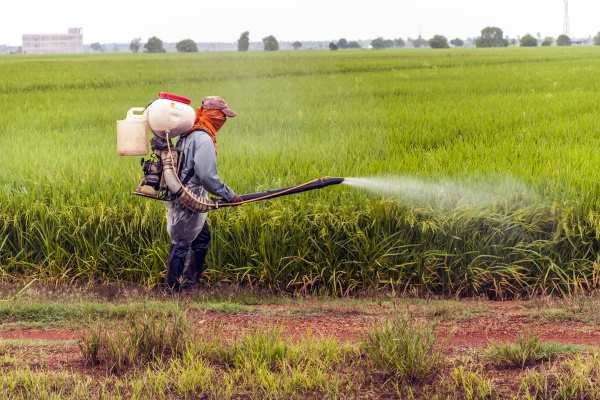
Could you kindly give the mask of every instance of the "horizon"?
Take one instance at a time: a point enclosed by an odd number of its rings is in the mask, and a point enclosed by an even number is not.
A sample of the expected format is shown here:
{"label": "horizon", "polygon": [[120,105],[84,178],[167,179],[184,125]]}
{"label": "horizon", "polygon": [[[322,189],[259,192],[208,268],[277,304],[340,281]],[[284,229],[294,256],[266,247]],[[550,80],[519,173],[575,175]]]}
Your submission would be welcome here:
{"label": "horizon", "polygon": [[[527,34],[556,37],[563,32],[563,4],[561,0],[547,1],[531,0],[526,3],[515,0],[507,0],[500,3],[460,0],[450,3],[437,0],[409,0],[399,4],[389,4],[384,0],[372,0],[367,7],[357,2],[334,0],[322,5],[313,0],[280,2],[275,0],[254,0],[251,6],[242,0],[231,0],[225,5],[206,5],[184,0],[179,7],[166,8],[155,1],[135,0],[123,3],[112,0],[106,0],[101,7],[90,9],[89,5],[69,0],[56,0],[51,3],[38,4],[33,0],[24,0],[18,3],[0,5],[0,14],[13,16],[0,27],[0,44],[20,47],[22,34],[54,34],[66,32],[69,27],[83,27],[84,43],[127,43],[138,36],[144,41],[155,35],[170,44],[188,38],[200,43],[234,43],[243,31],[250,31],[251,41],[258,42],[265,36],[273,35],[283,42],[329,41],[344,38],[351,40],[370,40],[380,36],[386,38],[416,38],[420,35],[428,39],[439,33],[449,39],[457,37],[464,39],[477,37],[485,26],[498,26],[508,37],[515,38]],[[570,37],[583,38],[593,36],[600,31],[600,23],[596,23],[595,17],[600,11],[600,2],[572,0],[570,4]],[[34,15],[29,14],[30,9],[37,9]]]}

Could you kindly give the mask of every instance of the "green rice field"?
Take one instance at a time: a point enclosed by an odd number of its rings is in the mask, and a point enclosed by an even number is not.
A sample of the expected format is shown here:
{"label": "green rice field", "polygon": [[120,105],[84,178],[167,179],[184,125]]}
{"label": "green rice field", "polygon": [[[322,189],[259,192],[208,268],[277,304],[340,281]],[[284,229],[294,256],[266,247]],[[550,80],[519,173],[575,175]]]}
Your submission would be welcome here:
{"label": "green rice field", "polygon": [[600,284],[600,116],[600,48],[583,48],[352,51],[320,52],[236,53],[38,57],[0,57],[0,272],[3,280],[40,279],[141,282],[149,286],[161,282],[168,248],[163,204],[130,195],[142,176],[138,158],[118,158],[115,149],[115,120],[124,118],[129,107],[144,106],[163,90],[193,98],[196,105],[206,95],[222,95],[240,115],[219,133],[219,174],[239,194],[283,186],[326,175],[348,177],[401,176],[428,182],[448,180],[476,190],[482,186],[513,190],[495,182],[516,182],[528,192],[528,200],[512,199],[511,192],[499,202],[476,208],[459,206],[436,209],[432,204],[373,194],[343,186],[210,214],[213,241],[206,278],[208,284],[235,283],[290,291],[345,295],[367,290],[384,290],[396,293],[504,297],[538,294],[569,294],[597,289]]}

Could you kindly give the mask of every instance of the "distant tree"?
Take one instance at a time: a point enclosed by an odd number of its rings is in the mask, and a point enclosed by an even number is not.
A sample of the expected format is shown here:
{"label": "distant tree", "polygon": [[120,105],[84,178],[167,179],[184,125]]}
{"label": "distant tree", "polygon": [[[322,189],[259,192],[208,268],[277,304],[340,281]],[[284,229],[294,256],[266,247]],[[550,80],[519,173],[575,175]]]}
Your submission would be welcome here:
{"label": "distant tree", "polygon": [[163,45],[163,41],[154,35],[153,37],[149,38],[147,42],[144,46],[145,52],[150,53],[162,53],[166,52]]}
{"label": "distant tree", "polygon": [[554,38],[552,37],[547,37],[542,41],[541,46],[548,47],[553,45],[554,43]]}
{"label": "distant tree", "polygon": [[399,48],[404,48],[406,45],[405,41],[401,38],[397,38],[393,40],[394,44],[394,47]]}
{"label": "distant tree", "polygon": [[196,42],[191,39],[185,39],[181,41],[180,41],[176,44],[176,48],[178,52],[198,52],[198,47],[196,43]]}
{"label": "distant tree", "polygon": [[94,44],[93,42],[90,46],[93,51],[100,52],[104,52],[104,48],[100,43],[96,42]]}
{"label": "distant tree", "polygon": [[358,41],[350,41],[348,44],[348,48],[353,49],[358,49],[362,48],[362,47]]}
{"label": "distant tree", "polygon": [[371,47],[374,49],[379,49],[390,48],[394,46],[394,42],[393,40],[385,39],[383,37],[379,37],[371,41]]}
{"label": "distant tree", "polygon": [[485,27],[481,32],[481,36],[476,39],[476,47],[482,48],[497,47],[508,47],[508,40],[503,37],[503,32],[500,28],[496,27]]}
{"label": "distant tree", "polygon": [[341,49],[347,49],[349,44],[347,39],[343,38],[341,38],[337,43],[338,48]]}
{"label": "distant tree", "polygon": [[594,45],[600,46],[600,32],[594,37],[593,41]]}
{"label": "distant tree", "polygon": [[249,43],[250,45],[249,38],[249,31],[244,31],[240,36],[238,40],[237,45],[238,51],[243,52],[245,52],[249,50]]}
{"label": "distant tree", "polygon": [[523,47],[537,47],[538,45],[538,41],[535,37],[530,34],[525,34],[520,40],[520,46]]}
{"label": "distant tree", "polygon": [[332,51],[337,51],[338,49],[338,45],[334,42],[330,42],[329,45],[329,49]]}
{"label": "distant tree", "polygon": [[271,35],[262,39],[265,51],[278,51],[279,49],[279,43],[276,38],[272,35]]}
{"label": "distant tree", "polygon": [[138,53],[142,45],[141,42],[141,38],[134,38],[130,43],[129,47],[132,53]]}
{"label": "distant tree", "polygon": [[449,48],[449,46],[448,41],[446,37],[441,35],[435,35],[434,37],[429,40],[429,43],[430,47],[436,49]]}
{"label": "distant tree", "polygon": [[564,34],[563,34],[558,37],[556,42],[557,46],[571,46],[572,44],[570,37]]}
{"label": "distant tree", "polygon": [[510,44],[512,46],[517,46],[519,44],[519,40],[514,38],[510,39],[507,39],[507,40]]}
{"label": "distant tree", "polygon": [[380,49],[384,48],[384,41],[383,37],[379,37],[377,38],[372,40],[371,43],[371,47],[374,49]]}
{"label": "distant tree", "polygon": [[426,47],[428,45],[428,41],[424,39],[423,39],[421,35],[420,34],[418,38],[413,40],[413,46],[416,48]]}
{"label": "distant tree", "polygon": [[301,42],[300,41],[296,41],[292,43],[292,48],[293,46],[294,50],[299,50],[303,46]]}
{"label": "distant tree", "polygon": [[455,47],[462,47],[464,46],[464,42],[463,40],[459,38],[455,38],[450,41],[450,44]]}

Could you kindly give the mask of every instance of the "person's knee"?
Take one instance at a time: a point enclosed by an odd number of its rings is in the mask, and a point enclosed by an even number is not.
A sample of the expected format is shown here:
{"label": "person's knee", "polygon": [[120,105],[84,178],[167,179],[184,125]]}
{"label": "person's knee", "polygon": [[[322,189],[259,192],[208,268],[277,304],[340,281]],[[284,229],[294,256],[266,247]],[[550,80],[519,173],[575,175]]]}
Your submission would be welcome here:
{"label": "person's knee", "polygon": [[189,244],[177,243],[176,244],[172,244],[171,250],[171,254],[175,257],[181,258],[186,256],[189,251],[191,246]]}
{"label": "person's knee", "polygon": [[208,249],[211,239],[211,233],[207,226],[206,225],[198,235],[192,244],[192,249],[196,250],[203,249]]}

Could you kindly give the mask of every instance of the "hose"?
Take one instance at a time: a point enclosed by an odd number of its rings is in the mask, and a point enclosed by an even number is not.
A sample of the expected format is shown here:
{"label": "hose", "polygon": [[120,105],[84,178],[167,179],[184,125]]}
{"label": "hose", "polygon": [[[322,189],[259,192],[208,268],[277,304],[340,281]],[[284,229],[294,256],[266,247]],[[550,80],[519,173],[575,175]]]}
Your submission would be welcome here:
{"label": "hose", "polygon": [[171,147],[169,133],[166,133],[167,150],[162,150],[160,154],[163,170],[163,176],[168,189],[174,196],[181,206],[190,211],[196,213],[202,213],[221,208],[230,207],[234,207],[284,196],[322,188],[328,186],[342,183],[345,178],[327,177],[314,179],[299,185],[263,192],[247,194],[240,197],[243,201],[235,202],[229,202],[223,199],[215,201],[196,195],[183,184],[175,170],[175,160]]}

